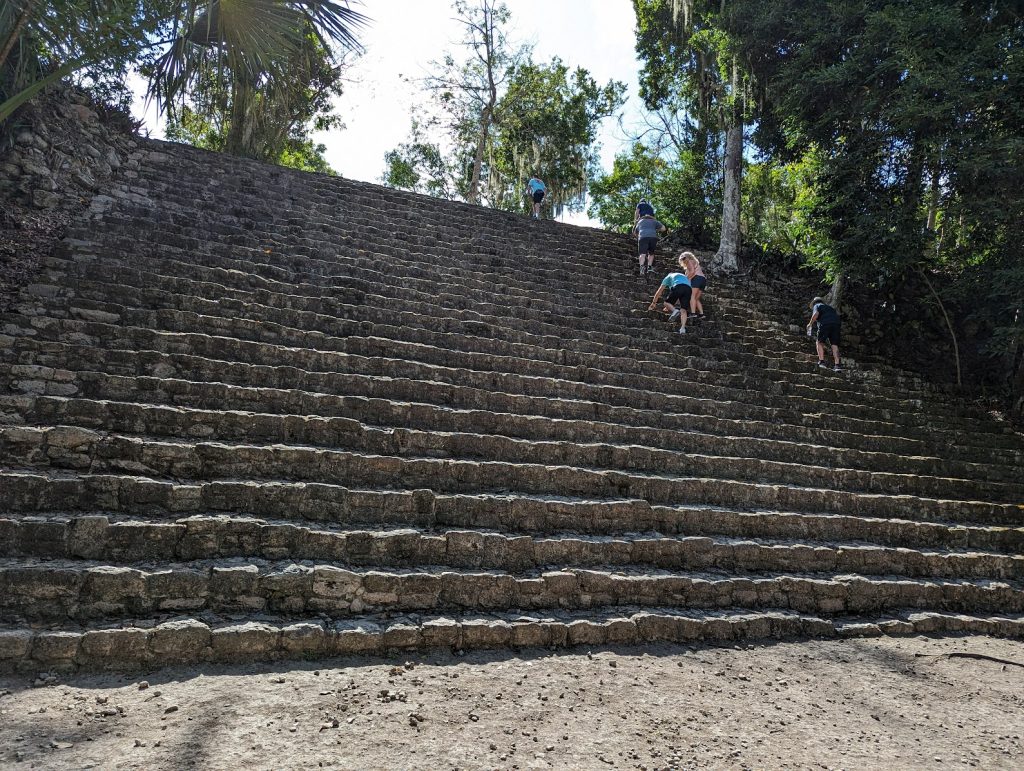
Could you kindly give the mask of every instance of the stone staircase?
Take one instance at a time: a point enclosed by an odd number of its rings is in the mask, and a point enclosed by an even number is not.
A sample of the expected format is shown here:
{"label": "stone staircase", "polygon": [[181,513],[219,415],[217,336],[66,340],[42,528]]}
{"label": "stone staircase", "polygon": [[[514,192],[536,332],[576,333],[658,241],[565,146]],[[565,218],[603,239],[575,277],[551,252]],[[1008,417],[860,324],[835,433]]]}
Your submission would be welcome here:
{"label": "stone staircase", "polygon": [[440,647],[453,649],[934,632],[1024,636],[1024,442],[994,418],[887,366],[819,373],[807,342],[762,312],[744,288],[713,279],[708,321],[683,337],[645,308],[653,289],[631,273],[631,241],[616,236],[146,141],[0,323],[0,668],[33,671],[288,658]]}

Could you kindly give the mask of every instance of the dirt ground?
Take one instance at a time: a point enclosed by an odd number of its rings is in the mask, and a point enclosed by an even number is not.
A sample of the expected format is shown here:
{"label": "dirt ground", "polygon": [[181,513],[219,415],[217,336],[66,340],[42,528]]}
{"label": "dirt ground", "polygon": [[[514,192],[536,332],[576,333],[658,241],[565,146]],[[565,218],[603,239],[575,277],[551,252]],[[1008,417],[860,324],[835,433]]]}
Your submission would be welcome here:
{"label": "dirt ground", "polygon": [[[0,768],[219,768],[626,769],[786,768],[1024,768],[1024,643],[975,637],[936,639],[920,637],[777,643],[763,646],[703,647],[662,646],[588,652],[489,652],[403,657],[394,661],[361,658],[297,664],[169,669],[137,676],[78,675],[36,688],[30,676],[0,678]],[[951,654],[981,654],[992,659]]]}

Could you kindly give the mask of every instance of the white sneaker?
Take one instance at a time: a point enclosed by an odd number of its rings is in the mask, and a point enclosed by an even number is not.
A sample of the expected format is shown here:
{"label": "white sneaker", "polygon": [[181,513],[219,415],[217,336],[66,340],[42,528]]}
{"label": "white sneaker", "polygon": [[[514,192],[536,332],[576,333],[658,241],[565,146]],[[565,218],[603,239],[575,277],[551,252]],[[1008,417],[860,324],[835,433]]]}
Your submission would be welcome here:
{"label": "white sneaker", "polygon": [[686,334],[687,332],[686,328],[685,327],[681,327],[678,331],[678,334]]}
{"label": "white sneaker", "polygon": [[679,317],[681,313],[682,312],[678,309],[674,309],[671,313],[669,317],[669,321],[673,321]]}

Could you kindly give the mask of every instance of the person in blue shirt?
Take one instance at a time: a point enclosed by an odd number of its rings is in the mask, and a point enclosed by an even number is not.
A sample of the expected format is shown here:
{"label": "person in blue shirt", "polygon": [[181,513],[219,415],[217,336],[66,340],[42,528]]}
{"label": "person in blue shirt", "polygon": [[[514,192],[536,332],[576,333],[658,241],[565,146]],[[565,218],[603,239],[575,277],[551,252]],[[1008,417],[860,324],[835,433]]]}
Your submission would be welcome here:
{"label": "person in blue shirt", "polygon": [[540,213],[541,205],[546,193],[546,187],[544,182],[535,174],[529,180],[527,184],[527,194],[532,198],[533,206],[533,212],[532,217],[535,219],[540,219]]}
{"label": "person in blue shirt", "polygon": [[648,309],[654,311],[660,299],[667,292],[664,302],[663,311],[670,313],[669,320],[673,321],[677,316],[680,320],[679,334],[685,334],[691,295],[691,283],[685,272],[684,257],[679,257],[679,267],[684,268],[683,272],[670,272],[662,281]]}

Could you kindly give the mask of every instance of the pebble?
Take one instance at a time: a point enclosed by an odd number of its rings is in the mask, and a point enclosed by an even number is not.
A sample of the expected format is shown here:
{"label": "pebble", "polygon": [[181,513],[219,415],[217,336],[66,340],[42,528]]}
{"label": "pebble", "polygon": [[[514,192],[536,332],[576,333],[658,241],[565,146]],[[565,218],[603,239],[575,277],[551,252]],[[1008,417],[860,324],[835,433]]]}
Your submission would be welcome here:
{"label": "pebble", "polygon": [[149,688],[149,684],[146,680],[142,681],[138,684],[138,688],[140,691],[145,690]]}
{"label": "pebble", "polygon": [[171,705],[164,710],[164,714],[170,714],[178,711],[179,707],[176,705]]}

